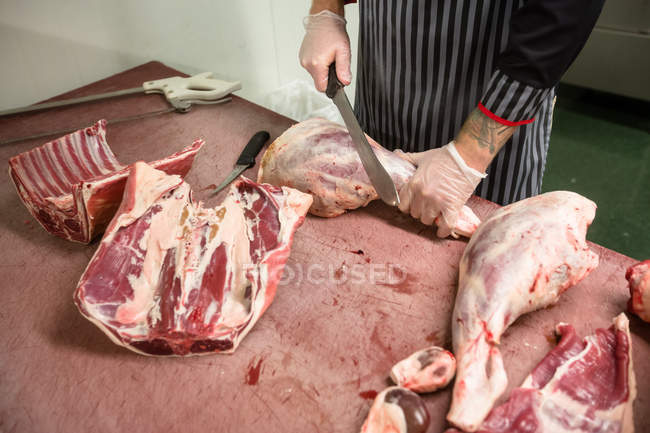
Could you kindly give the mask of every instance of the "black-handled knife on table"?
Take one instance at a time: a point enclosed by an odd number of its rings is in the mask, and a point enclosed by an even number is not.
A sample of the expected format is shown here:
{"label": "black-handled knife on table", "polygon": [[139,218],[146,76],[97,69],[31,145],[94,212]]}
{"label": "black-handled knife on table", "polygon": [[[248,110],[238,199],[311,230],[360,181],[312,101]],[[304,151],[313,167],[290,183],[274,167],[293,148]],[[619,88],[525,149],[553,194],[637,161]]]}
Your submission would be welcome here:
{"label": "black-handled knife on table", "polygon": [[213,195],[219,192],[227,186],[245,170],[255,165],[255,159],[263,147],[270,137],[269,133],[266,131],[259,131],[251,138],[244,148],[238,159],[237,159],[235,167],[225,180],[212,192]]}
{"label": "black-handled knife on table", "polygon": [[344,91],[343,85],[338,79],[335,68],[335,63],[332,63],[329,68],[328,83],[326,91],[326,95],[331,98],[339,110],[354,144],[363,166],[372,184],[382,201],[392,206],[399,206],[399,197],[394,182],[380,162],[369,143],[357,120],[350,103]]}

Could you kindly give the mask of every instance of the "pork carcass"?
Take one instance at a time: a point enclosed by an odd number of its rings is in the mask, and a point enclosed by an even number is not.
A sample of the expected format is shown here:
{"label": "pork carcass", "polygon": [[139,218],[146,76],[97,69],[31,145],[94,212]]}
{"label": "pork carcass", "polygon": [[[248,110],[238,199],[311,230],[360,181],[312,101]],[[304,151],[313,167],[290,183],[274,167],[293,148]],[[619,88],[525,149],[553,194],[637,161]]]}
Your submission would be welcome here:
{"label": "pork carcass", "polygon": [[141,354],[156,355],[195,355],[214,352],[232,352],[272,302],[287,259],[295,230],[300,226],[311,203],[311,197],[294,189],[257,184],[242,177],[233,184],[224,202],[216,208],[206,208],[193,202],[190,186],[177,175],[168,175],[143,163],[136,163],[131,169],[122,203],[80,280],[73,298],[81,313],[100,328],[116,343]]}
{"label": "pork carcass", "polygon": [[[609,329],[597,329],[594,335],[581,339],[571,325],[561,323],[556,328],[556,332],[561,338],[557,346],[548,353],[519,387],[512,391],[508,401],[493,410],[479,429],[480,433],[628,433],[634,432],[633,417],[633,404],[636,394],[636,384],[633,370],[631,340],[627,317],[622,313],[614,319],[613,324]],[[455,429],[446,433],[457,433]]]}
{"label": "pork carcass", "polygon": [[361,433],[423,433],[427,432],[430,421],[430,417],[425,405],[421,398],[415,393],[407,389],[395,386],[387,388],[376,396],[370,409],[367,417],[361,429]]}
{"label": "pork carcass", "polygon": [[585,238],[587,229],[595,215],[596,205],[591,201],[573,192],[556,191],[523,200],[497,210],[481,224],[470,240],[461,258],[459,269],[459,286],[452,318],[452,343],[457,362],[457,369],[451,407],[447,417],[450,422],[466,431],[475,431],[508,385],[501,355],[497,347],[504,330],[521,315],[555,303],[563,292],[583,279],[598,263],[598,256],[588,248]]}
{"label": "pork carcass", "polygon": [[[120,204],[129,169],[118,161],[106,142],[106,120],[101,120],[92,126],[77,131],[11,158],[9,162],[9,173],[21,199],[31,214],[47,232],[62,238],[87,244],[96,236],[102,233]],[[196,140],[192,145],[161,160],[149,163],[155,168],[184,177],[191,167],[195,156],[203,144],[203,140]]]}
{"label": "pork carcass", "polygon": [[[312,195],[314,199],[310,212],[315,215],[325,217],[335,217],[349,210],[365,206],[379,196],[370,182],[347,129],[343,126],[325,119],[313,118],[294,125],[277,138],[269,147],[263,156],[258,176],[258,181],[280,186],[289,186]],[[410,180],[416,169],[414,165],[382,147],[368,136],[369,142],[378,158],[393,180],[398,191]],[[453,233],[468,236],[472,234],[480,222],[472,210],[464,205]]]}
{"label": "pork carcass", "polygon": [[456,360],[452,353],[442,348],[436,346],[432,346],[418,351],[394,365],[390,374],[391,379],[399,386],[418,393],[424,393],[431,392],[444,387],[449,383],[454,376],[456,367]]}
{"label": "pork carcass", "polygon": [[626,272],[626,279],[628,280],[630,293],[631,296],[628,305],[628,310],[637,315],[646,322],[650,322],[650,260],[645,260],[634,265],[628,268]]}

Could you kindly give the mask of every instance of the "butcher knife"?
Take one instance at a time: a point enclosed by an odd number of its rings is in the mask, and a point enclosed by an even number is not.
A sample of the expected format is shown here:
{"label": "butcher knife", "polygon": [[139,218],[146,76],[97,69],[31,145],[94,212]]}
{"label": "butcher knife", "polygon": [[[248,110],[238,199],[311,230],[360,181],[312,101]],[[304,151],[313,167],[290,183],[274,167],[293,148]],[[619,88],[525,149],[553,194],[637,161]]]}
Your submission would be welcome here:
{"label": "butcher knife", "polygon": [[335,68],[335,63],[332,63],[329,68],[328,82],[326,91],[326,95],[331,98],[339,110],[361,160],[363,166],[373,186],[382,200],[389,205],[395,206],[399,205],[399,197],[393,181],[378,159],[367,140],[365,135],[360,126],[349,101],[344,91],[344,86],[338,79]]}
{"label": "butcher knife", "polygon": [[259,131],[251,138],[244,148],[238,159],[237,159],[235,167],[225,180],[212,192],[212,195],[216,194],[227,186],[245,170],[255,165],[255,159],[265,144],[268,140],[270,136],[267,131]]}

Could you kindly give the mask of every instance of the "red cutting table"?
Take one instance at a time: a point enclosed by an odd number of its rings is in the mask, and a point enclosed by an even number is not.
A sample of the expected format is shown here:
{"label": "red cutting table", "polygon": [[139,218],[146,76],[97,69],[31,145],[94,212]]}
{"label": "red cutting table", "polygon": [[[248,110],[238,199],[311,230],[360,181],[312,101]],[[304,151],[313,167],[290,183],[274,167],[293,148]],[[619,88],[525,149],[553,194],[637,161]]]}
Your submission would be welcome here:
{"label": "red cutting table", "polygon": [[[0,176],[0,224],[2,308],[0,321],[0,431],[15,432],[129,431],[306,432],[352,432],[360,430],[374,395],[389,384],[388,373],[393,363],[428,345],[450,346],[450,320],[457,283],[457,264],[466,242],[459,240],[438,240],[432,230],[380,202],[331,220],[309,216],[297,232],[285,276],[274,302],[234,354],[185,358],[154,358],[137,355],[112,343],[100,330],[80,315],[72,302],[72,293],[98,242],[84,247],[49,235],[34,221],[20,201],[8,176]],[[174,113],[108,126],[108,143],[123,163],[161,158],[202,137],[207,141],[187,178],[199,198],[214,206],[224,197],[208,198],[207,187],[219,183],[231,169],[242,147],[257,130],[269,130],[272,140],[290,126],[293,121],[235,96],[232,102],[216,106],[196,106],[187,114]],[[609,325],[612,318],[625,309],[628,296],[623,272],[634,260],[594,244],[601,263],[583,282],[567,291],[556,306],[523,316],[506,333],[501,344],[511,388],[517,385],[550,348],[554,326],[561,321],[572,323],[582,335]],[[109,119],[164,109],[168,104],[160,95],[139,95],[0,119],[0,139],[89,124],[101,118]],[[650,325],[630,316],[638,395],[634,408],[637,432],[650,431],[650,364]],[[179,72],[154,61],[60,96],[68,98],[138,86],[145,81],[175,75]],[[431,433],[443,431],[450,398],[450,388],[424,397],[432,418]],[[42,139],[0,147],[0,162],[7,169],[7,158],[46,142]],[[492,203],[474,198],[468,203],[483,218],[497,207]],[[385,284],[387,269],[400,284]],[[256,167],[244,173],[255,179]]]}

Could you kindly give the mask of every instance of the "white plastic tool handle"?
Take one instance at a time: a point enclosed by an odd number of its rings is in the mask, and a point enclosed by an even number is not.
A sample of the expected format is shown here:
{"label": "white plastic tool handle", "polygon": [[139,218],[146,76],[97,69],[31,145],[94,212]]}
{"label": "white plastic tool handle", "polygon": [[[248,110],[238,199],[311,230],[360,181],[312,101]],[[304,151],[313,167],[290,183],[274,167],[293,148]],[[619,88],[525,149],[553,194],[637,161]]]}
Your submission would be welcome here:
{"label": "white plastic tool handle", "polygon": [[162,93],[173,106],[183,111],[189,110],[192,103],[210,103],[210,101],[218,101],[234,91],[241,89],[241,82],[229,82],[213,78],[213,72],[205,72],[189,77],[171,77],[142,83],[145,93]]}

